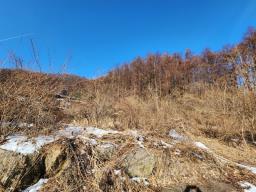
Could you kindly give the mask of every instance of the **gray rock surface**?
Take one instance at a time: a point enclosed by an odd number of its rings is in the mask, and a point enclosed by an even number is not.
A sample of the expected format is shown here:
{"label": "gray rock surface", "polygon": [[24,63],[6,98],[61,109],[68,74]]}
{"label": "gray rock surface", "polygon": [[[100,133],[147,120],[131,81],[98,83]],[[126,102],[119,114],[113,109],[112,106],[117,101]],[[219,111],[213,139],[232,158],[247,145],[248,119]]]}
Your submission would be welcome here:
{"label": "gray rock surface", "polygon": [[125,168],[126,173],[131,177],[147,177],[151,175],[153,171],[155,164],[155,159],[154,155],[150,154],[146,149],[142,148],[137,148],[126,156],[124,160],[123,165]]}
{"label": "gray rock surface", "polygon": [[99,156],[102,160],[107,160],[111,158],[115,152],[117,148],[117,146],[115,144],[111,143],[103,143],[105,144],[101,144],[96,147],[96,151],[98,152]]}

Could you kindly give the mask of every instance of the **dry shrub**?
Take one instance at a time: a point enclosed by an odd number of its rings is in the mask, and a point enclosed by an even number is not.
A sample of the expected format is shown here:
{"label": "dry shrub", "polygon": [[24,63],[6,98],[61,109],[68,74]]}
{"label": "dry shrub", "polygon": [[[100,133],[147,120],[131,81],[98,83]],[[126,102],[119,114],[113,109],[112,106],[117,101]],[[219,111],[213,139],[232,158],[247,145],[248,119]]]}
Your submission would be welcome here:
{"label": "dry shrub", "polygon": [[66,146],[65,147],[65,151],[66,155],[64,162],[60,165],[60,169],[54,177],[50,178],[48,183],[44,186],[42,191],[48,192],[65,191],[75,191],[79,192],[86,191],[97,191],[94,185],[94,179],[92,170],[94,167],[94,160],[92,147],[89,145],[85,145],[77,140],[69,139],[71,140],[62,141],[62,145]]}
{"label": "dry shrub", "polygon": [[[161,134],[165,134],[171,129],[176,129],[197,134],[204,134],[210,137],[218,138],[224,141],[229,141],[233,139],[237,139],[252,142],[255,140],[255,129],[256,109],[255,94],[242,88],[227,88],[218,85],[214,86],[203,83],[197,83],[191,84],[181,90],[177,89],[172,91],[171,95],[160,97],[156,91],[149,88],[145,97],[136,96],[133,93],[122,95],[109,87],[112,85],[106,84],[100,79],[97,81],[93,80],[89,84],[87,80],[82,81],[82,79],[68,76],[54,76],[37,73],[33,73],[16,70],[1,70],[0,81],[0,114],[1,122],[21,122],[32,123],[36,126],[27,130],[30,132],[41,130],[43,128],[52,127],[58,122],[66,118],[59,109],[54,94],[59,90],[65,88],[69,89],[70,95],[79,95],[79,102],[84,103],[80,106],[79,114],[74,114],[72,118],[79,120],[87,119],[87,125],[121,129],[136,129],[151,130]],[[1,131],[1,135],[19,131],[15,128],[4,128],[2,125]],[[72,83],[76,83],[77,87],[69,87]]]}
{"label": "dry shrub", "polygon": [[203,134],[209,137],[216,138],[228,142],[238,138],[240,144],[243,140],[251,143],[255,140],[256,98],[254,93],[250,92],[245,92],[243,88],[237,88],[227,89],[216,86],[212,86],[196,83],[198,84],[192,84],[181,92],[176,91],[174,96],[172,95],[159,98],[155,92],[148,92],[147,97],[141,97],[134,95],[127,96],[116,99],[114,93],[109,95],[99,91],[90,101],[90,107],[86,107],[86,114],[89,119],[91,124],[104,127],[109,127],[113,126],[118,129],[133,129],[150,130],[161,134],[165,134],[171,129],[178,129],[182,131],[199,135]]}
{"label": "dry shrub", "polygon": [[113,106],[114,100],[113,98],[103,94],[97,92],[94,94],[90,94],[90,95],[86,93],[86,97],[82,96],[83,100],[83,102],[82,100],[84,106],[80,111],[79,115],[75,118],[77,121],[85,119],[87,120],[87,124],[99,127],[112,127],[113,122],[112,120],[114,112]]}
{"label": "dry shrub", "polygon": [[101,190],[99,191],[110,192],[120,191],[133,192],[141,192],[139,191],[147,192],[151,192],[156,191],[153,186],[145,186],[145,185],[141,183],[137,183],[133,181],[127,176],[119,177],[121,176],[115,175],[113,170],[108,170],[104,172],[103,175],[102,179],[99,185]]}
{"label": "dry shrub", "polygon": [[[0,72],[0,135],[4,135],[20,131],[24,131],[30,134],[34,132],[38,134],[38,131],[46,130],[54,127],[65,117],[59,109],[57,100],[54,97],[56,93],[63,89],[68,89],[71,82],[75,84],[81,81],[79,78],[74,81],[74,76],[71,80],[69,76],[65,77],[56,75],[50,75],[19,70],[12,70],[2,69]],[[23,124],[33,124],[33,127],[23,126],[18,126]],[[5,125],[11,123],[9,127]],[[85,79],[83,83],[87,83]],[[72,89],[69,90],[72,94]],[[79,90],[78,86],[77,90]]]}
{"label": "dry shrub", "polygon": [[180,107],[189,118],[193,130],[200,129],[210,137],[219,138],[226,141],[230,141],[232,139],[243,139],[247,141],[251,142],[255,139],[255,135],[256,129],[255,130],[256,106],[256,100],[255,93],[251,92],[245,92],[244,88],[222,89],[215,86],[209,87],[205,87],[204,88],[202,84],[201,90],[203,90],[203,95],[200,91],[200,95],[193,93],[189,92],[184,94],[184,96],[177,101],[183,106]]}
{"label": "dry shrub", "polygon": [[164,100],[160,101],[160,100],[156,103],[154,98],[149,98],[145,100],[141,99],[137,97],[128,97],[118,103],[115,107],[118,112],[118,121],[120,121],[124,129],[136,129],[153,130],[157,131],[158,130],[164,131],[171,128],[174,121],[172,121],[175,116],[175,110],[176,110],[171,101],[169,102]]}

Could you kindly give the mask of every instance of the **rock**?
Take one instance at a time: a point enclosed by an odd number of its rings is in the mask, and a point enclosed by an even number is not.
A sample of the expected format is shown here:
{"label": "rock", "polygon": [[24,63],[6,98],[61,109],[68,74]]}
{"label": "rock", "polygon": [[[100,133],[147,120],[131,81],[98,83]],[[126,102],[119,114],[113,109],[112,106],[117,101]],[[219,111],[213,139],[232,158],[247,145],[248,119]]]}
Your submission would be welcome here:
{"label": "rock", "polygon": [[63,89],[62,91],[61,89],[60,95],[66,96],[70,95],[69,94],[67,89]]}
{"label": "rock", "polygon": [[115,144],[111,143],[105,143],[100,145],[99,144],[96,148],[97,153],[98,152],[100,159],[105,160],[109,160],[112,156],[116,150],[117,148]]}
{"label": "rock", "polygon": [[62,98],[66,98],[69,94],[67,90],[65,89],[62,90],[54,96],[56,97],[54,98],[58,98],[58,99]]}
{"label": "rock", "polygon": [[0,128],[7,128],[11,126],[13,124],[10,122],[0,122]]}
{"label": "rock", "polygon": [[[63,162],[61,162],[57,170],[58,170],[54,176],[49,178],[49,181],[45,184],[41,190],[43,192],[49,192],[64,191],[68,192],[75,191],[88,191],[88,190],[83,190],[83,187],[90,183],[89,177],[93,175],[92,168],[93,164],[91,162],[92,156],[91,145],[85,143],[79,139],[71,139],[67,140],[63,140],[60,144],[62,144],[65,150],[66,157]],[[58,145],[55,146],[60,152]],[[51,156],[50,152],[48,155]],[[62,153],[57,153],[60,154]],[[89,190],[90,191],[94,190]]]}
{"label": "rock", "polygon": [[43,170],[44,165],[42,160],[39,156],[39,154],[31,155],[24,155],[17,153],[0,149],[0,183],[2,184],[3,188],[7,190],[12,188],[13,189],[18,190],[30,185],[34,183],[42,176]]}
{"label": "rock", "polygon": [[209,192],[236,192],[237,190],[230,184],[225,183],[221,182],[214,181],[207,184],[202,186],[202,185],[197,186],[181,184],[180,186],[173,187],[163,188],[159,191],[163,192],[192,192],[196,191]]}
{"label": "rock", "polygon": [[5,190],[2,184],[0,182],[0,192],[5,192]]}
{"label": "rock", "polygon": [[123,165],[125,168],[126,173],[131,177],[147,177],[151,175],[154,167],[155,165],[155,157],[143,148],[137,148],[126,156],[124,160]]}
{"label": "rock", "polygon": [[57,172],[59,172],[62,166],[65,162],[67,156],[65,150],[65,144],[64,146],[58,143],[57,144],[49,145],[51,146],[47,149],[45,159],[45,173],[47,177],[51,177],[55,175],[56,175]]}
{"label": "rock", "polygon": [[203,192],[205,191],[210,192],[235,192],[238,190],[236,189],[230,184],[225,183],[216,181],[214,182],[209,183],[207,186],[202,186],[201,189]]}
{"label": "rock", "polygon": [[180,188],[171,188],[173,187],[169,188],[170,187],[166,188],[168,187],[164,187],[159,191],[162,192],[183,192],[185,191]]}

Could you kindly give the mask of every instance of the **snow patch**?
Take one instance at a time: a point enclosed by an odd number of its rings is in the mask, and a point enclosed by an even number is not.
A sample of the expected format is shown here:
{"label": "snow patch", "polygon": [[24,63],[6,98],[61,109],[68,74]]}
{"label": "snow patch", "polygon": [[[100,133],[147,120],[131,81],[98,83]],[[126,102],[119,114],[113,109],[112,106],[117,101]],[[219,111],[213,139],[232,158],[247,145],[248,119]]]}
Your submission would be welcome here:
{"label": "snow patch", "polygon": [[253,167],[245,165],[238,163],[235,162],[227,159],[217,154],[210,150],[207,146],[200,142],[194,142],[194,145],[201,149],[206,150],[210,152],[216,157],[224,162],[228,162],[229,163],[234,164],[239,167],[242,168],[246,169],[250,171],[254,174],[256,174],[256,167]]}
{"label": "snow patch", "polygon": [[143,146],[144,139],[145,138],[141,135],[135,130],[129,130],[128,133],[128,135],[133,136],[136,141],[141,148],[145,148],[144,144]]}
{"label": "snow patch", "polygon": [[115,145],[111,143],[105,143],[99,146],[104,149],[113,148]]}
{"label": "snow patch", "polygon": [[154,142],[154,144],[155,146],[165,148],[163,149],[171,148],[174,146],[172,145],[167,143],[162,140],[158,141],[160,142]]}
{"label": "snow patch", "polygon": [[30,128],[34,126],[34,124],[32,123],[28,123],[20,122],[22,123],[18,123],[18,127],[25,127]]}
{"label": "snow patch", "polygon": [[176,155],[181,155],[181,151],[178,149],[176,149],[174,153]]}
{"label": "snow patch", "polygon": [[174,146],[172,145],[167,143],[162,140],[161,139],[160,143],[163,147],[164,148],[172,148]]}
{"label": "snow patch", "polygon": [[25,192],[38,192],[41,188],[42,186],[48,182],[48,179],[40,179],[37,183],[31,186],[24,190],[22,191]]}
{"label": "snow patch", "polygon": [[55,141],[62,137],[71,138],[72,138],[80,134],[82,134],[84,128],[78,127],[69,126],[61,130],[56,131],[53,135],[47,136],[40,136],[32,138],[27,138],[29,137],[19,134],[14,135],[6,137],[7,141],[4,144],[0,146],[0,148],[6,150],[15,152],[20,153],[25,155],[32,154],[37,151],[42,147],[45,145]]}
{"label": "snow patch", "polygon": [[128,133],[128,135],[133,136],[136,140],[143,141],[144,141],[144,140],[143,136],[139,134],[137,130],[129,130]]}
{"label": "snow patch", "polygon": [[197,158],[201,160],[203,160],[203,157],[200,155],[194,152],[192,152],[192,156],[193,155]]}
{"label": "snow patch", "polygon": [[[42,147],[45,145],[55,141],[63,137],[68,138],[73,138],[79,136],[90,134],[92,134],[99,138],[105,135],[118,133],[118,131],[110,130],[105,130],[93,127],[89,127],[85,128],[77,126],[69,125],[68,126],[61,130],[56,131],[56,132],[49,136],[40,136],[32,138],[27,138],[29,137],[19,134],[13,135],[6,138],[7,141],[4,144],[0,145],[0,149],[2,149],[15,152],[20,153],[25,155],[32,154],[37,151]],[[93,139],[86,138],[90,144],[95,145],[97,145],[97,140]]]}
{"label": "snow patch", "polygon": [[57,138],[62,137],[69,138],[73,138],[77,136],[82,134],[84,132],[84,128],[77,126],[70,125],[61,130],[59,130],[54,134]]}
{"label": "snow patch", "polygon": [[14,135],[12,136],[8,136],[7,138],[7,142],[4,144],[0,146],[0,148],[6,150],[15,152],[27,155],[27,154],[31,154],[37,151],[43,146],[54,141],[54,137],[50,136],[40,136],[30,139],[29,140],[26,136],[18,135]]}
{"label": "snow patch", "polygon": [[121,170],[119,168],[118,170],[114,170],[114,173],[115,175],[119,175],[120,177],[121,173]]}
{"label": "snow patch", "polygon": [[97,145],[99,143],[94,139],[89,139],[89,143],[93,146]]}
{"label": "snow patch", "polygon": [[248,182],[243,182],[245,181],[239,183],[240,185],[244,190],[244,192],[256,192],[256,186]]}
{"label": "snow patch", "polygon": [[105,130],[94,127],[87,127],[85,131],[85,133],[94,135],[99,138],[103,137],[104,135],[113,134],[119,133],[118,131],[110,130]]}
{"label": "snow patch", "polygon": [[209,150],[208,146],[207,148],[206,145],[200,142],[194,142],[195,146],[198,146],[196,147],[200,148],[204,150]]}
{"label": "snow patch", "polygon": [[171,130],[170,130],[168,135],[174,139],[180,141],[186,140],[185,139],[185,137],[177,132],[177,131],[173,129]]}
{"label": "snow patch", "polygon": [[237,163],[236,164],[236,165],[242,168],[244,168],[250,171],[254,174],[256,174],[256,167],[252,167],[245,165]]}
{"label": "snow patch", "polygon": [[146,186],[150,185],[149,184],[149,183],[147,179],[148,178],[138,177],[135,177],[131,178],[131,180],[138,183],[142,183]]}

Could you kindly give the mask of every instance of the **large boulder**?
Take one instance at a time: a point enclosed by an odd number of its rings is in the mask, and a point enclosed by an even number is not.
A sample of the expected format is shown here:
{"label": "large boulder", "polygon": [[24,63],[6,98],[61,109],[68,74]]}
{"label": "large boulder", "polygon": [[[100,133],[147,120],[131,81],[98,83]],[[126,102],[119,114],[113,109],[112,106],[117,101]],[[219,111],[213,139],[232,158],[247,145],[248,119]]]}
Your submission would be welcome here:
{"label": "large boulder", "polygon": [[126,173],[131,177],[147,177],[151,175],[153,171],[155,164],[155,158],[153,154],[149,153],[146,149],[142,148],[136,148],[136,149],[127,155],[124,160],[122,164],[125,168]]}
{"label": "large boulder", "polygon": [[59,143],[55,143],[57,144],[50,145],[47,149],[45,155],[45,173],[47,177],[51,177],[55,175],[61,170],[66,160],[67,156],[65,148],[65,147],[66,146]]}
{"label": "large boulder", "polygon": [[30,185],[35,182],[41,177],[44,172],[44,167],[43,162],[39,155],[40,154],[30,155],[23,155],[19,153],[9,151],[1,149],[0,150],[0,182],[2,186],[5,190],[18,190]]}

